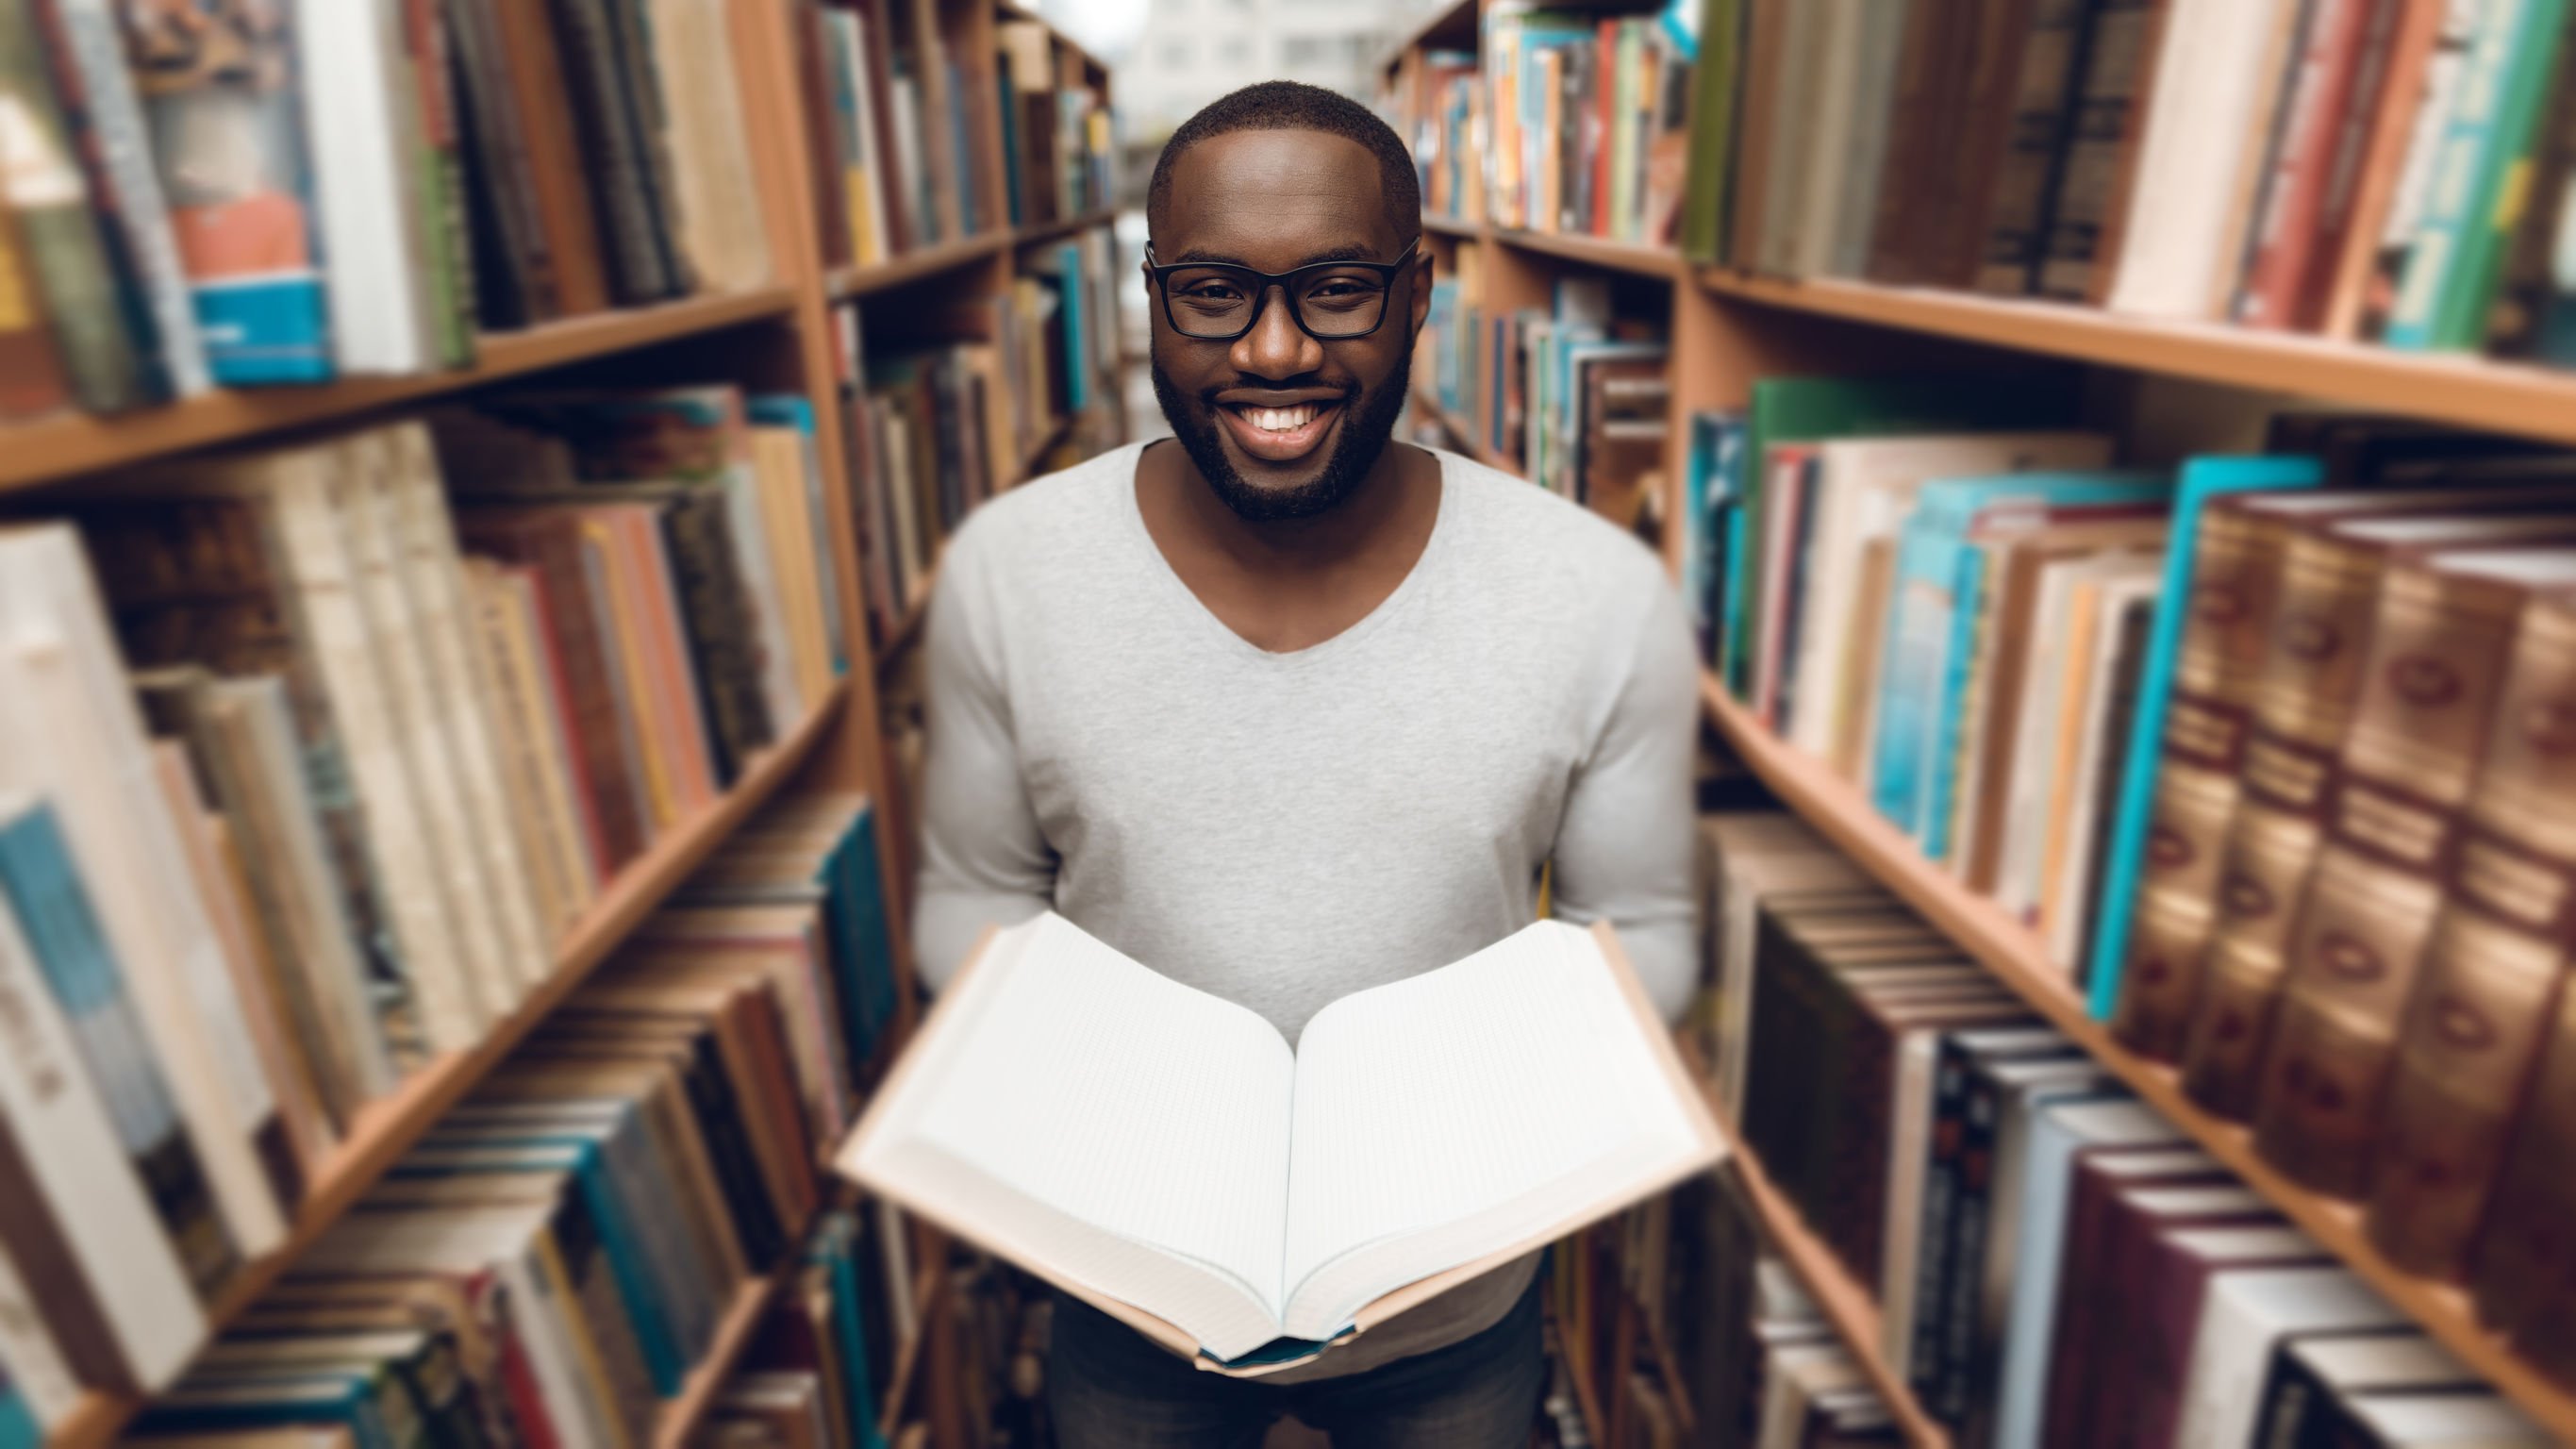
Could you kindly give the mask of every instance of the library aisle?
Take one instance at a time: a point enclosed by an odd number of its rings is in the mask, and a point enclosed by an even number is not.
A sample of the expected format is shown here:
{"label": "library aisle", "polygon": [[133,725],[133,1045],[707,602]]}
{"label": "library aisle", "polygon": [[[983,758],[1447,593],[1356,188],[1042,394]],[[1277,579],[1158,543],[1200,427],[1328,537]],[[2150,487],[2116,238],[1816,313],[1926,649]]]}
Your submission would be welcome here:
{"label": "library aisle", "polygon": [[[839,1177],[830,1164],[925,1018],[907,931],[923,743],[920,638],[944,543],[981,502],[1164,427],[1149,380],[1140,175],[1119,175],[1112,69],[1018,0],[9,0],[0,19],[0,1449],[1045,1449],[1049,1292],[1036,1278]],[[1729,1161],[1551,1247],[1543,1273],[1549,1380],[1529,1442],[1547,1449],[2576,1445],[2576,19],[2567,0],[1613,0],[1580,8],[1450,0],[1387,50],[1370,97],[1413,153],[1436,275],[1402,429],[1598,512],[1660,555],[1699,632],[1701,980],[1677,1041]]]}

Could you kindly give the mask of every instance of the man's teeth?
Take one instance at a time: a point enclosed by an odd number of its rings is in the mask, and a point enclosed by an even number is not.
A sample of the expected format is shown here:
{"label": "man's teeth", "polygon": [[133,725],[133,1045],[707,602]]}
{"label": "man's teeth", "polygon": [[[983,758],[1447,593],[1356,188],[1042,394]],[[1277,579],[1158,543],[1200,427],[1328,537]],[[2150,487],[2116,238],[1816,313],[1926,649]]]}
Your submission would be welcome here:
{"label": "man's teeth", "polygon": [[1267,431],[1289,431],[1304,426],[1317,416],[1319,409],[1315,404],[1303,404],[1282,408],[1245,407],[1238,411],[1257,428]]}

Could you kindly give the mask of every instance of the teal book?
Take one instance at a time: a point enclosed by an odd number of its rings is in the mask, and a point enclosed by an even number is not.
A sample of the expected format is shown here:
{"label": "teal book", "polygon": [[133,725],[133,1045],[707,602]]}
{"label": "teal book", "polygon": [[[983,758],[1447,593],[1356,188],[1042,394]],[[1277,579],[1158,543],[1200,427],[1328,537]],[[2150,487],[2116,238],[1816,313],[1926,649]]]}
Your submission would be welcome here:
{"label": "teal book", "polygon": [[1926,483],[1899,532],[1881,681],[1873,786],[1875,807],[1938,860],[1946,847],[1960,704],[1966,690],[1983,557],[1971,541],[1979,529],[2020,514],[2042,514],[2059,509],[2154,504],[2170,494],[2168,477],[2149,470],[2019,474]]}
{"label": "teal book", "polygon": [[1731,537],[1726,572],[1725,682],[1737,699],[1748,699],[1751,680],[1749,640],[1761,637],[1762,561],[1755,543],[1766,535],[1761,475],[1772,445],[1844,437],[2019,429],[2067,425],[2078,417],[2076,373],[2061,369],[2013,378],[1954,376],[1900,379],[1774,377],[1757,380],[1752,386],[1743,486],[1736,509],[1742,522]]}
{"label": "teal book", "polygon": [[886,1441],[879,1429],[860,1295],[862,1291],[857,1261],[859,1234],[856,1218],[844,1209],[824,1214],[806,1248],[805,1261],[825,1267],[831,1284],[833,1348],[841,1360],[841,1376],[847,1387],[848,1442],[852,1449],[886,1449]]}
{"label": "teal book", "polygon": [[825,908],[833,934],[845,1012],[848,1017],[850,1058],[855,1064],[869,1060],[895,1016],[898,978],[890,926],[884,904],[880,850],[873,806],[861,808],[825,865]]}
{"label": "teal book", "polygon": [[1057,273],[1061,280],[1060,294],[1063,308],[1066,380],[1068,408],[1079,413],[1088,406],[1092,383],[1089,359],[1091,344],[1087,335],[1088,320],[1084,303],[1087,285],[1080,243],[1068,241],[1057,248]]}
{"label": "teal book", "polygon": [[2511,200],[2517,215],[2529,188],[2530,152],[2564,24],[2567,0],[2492,0],[2482,15],[2444,128],[2433,177],[2383,338],[2388,345],[2414,350],[2478,346],[2486,337],[2486,312],[2499,277],[2505,236],[2497,224],[2500,206]]}
{"label": "teal book", "polygon": [[1684,519],[1686,538],[1683,582],[1688,606],[1703,658],[1714,662],[1720,627],[1721,585],[1736,517],[1735,494],[1745,431],[1743,416],[1725,412],[1694,412],[1690,417]]}
{"label": "teal book", "polygon": [[396,1176],[445,1175],[476,1171],[476,1151],[492,1154],[484,1160],[491,1171],[561,1170],[565,1173],[596,1231],[655,1393],[665,1398],[678,1394],[694,1358],[684,1347],[674,1294],[665,1285],[638,1212],[620,1191],[605,1162],[601,1144],[593,1135],[539,1130],[454,1132],[442,1125],[423,1144],[438,1151],[421,1162],[408,1157],[393,1170]]}
{"label": "teal book", "polygon": [[824,607],[823,619],[833,671],[837,677],[847,675],[849,656],[839,588],[839,563],[832,544],[825,472],[820,455],[816,415],[809,399],[798,394],[754,394],[744,399],[749,420],[761,426],[794,428],[802,441],[808,516],[814,521],[812,544]]}
{"label": "teal book", "polygon": [[2092,1017],[2106,1021],[2114,1015],[2120,992],[2120,966],[2131,929],[2146,840],[2163,721],[2170,695],[2175,661],[2189,604],[2193,562],[2202,512],[2211,498],[2238,492],[2315,488],[2322,480],[2322,467],[2314,457],[2206,457],[2189,460],[2181,471],[2176,489],[2165,569],[2135,703],[2131,734],[2098,863],[2093,933],[2082,973]]}
{"label": "teal book", "polygon": [[0,1449],[41,1449],[46,1439],[29,1406],[25,1395],[10,1378],[5,1362],[0,1362]]}

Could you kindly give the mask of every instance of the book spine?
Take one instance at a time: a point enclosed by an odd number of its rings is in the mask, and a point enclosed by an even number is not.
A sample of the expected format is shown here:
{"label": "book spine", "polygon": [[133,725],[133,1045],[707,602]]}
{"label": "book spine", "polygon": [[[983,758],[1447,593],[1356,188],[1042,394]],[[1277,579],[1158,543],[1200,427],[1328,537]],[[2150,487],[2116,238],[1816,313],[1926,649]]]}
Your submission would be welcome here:
{"label": "book spine", "polygon": [[77,123],[90,172],[92,189],[119,250],[132,287],[146,307],[157,367],[177,397],[194,397],[213,385],[205,345],[198,328],[194,305],[115,14],[104,0],[38,0],[36,14],[49,45],[55,77],[67,96],[77,90]]}
{"label": "book spine", "polygon": [[2506,91],[2483,155],[2471,209],[2463,220],[2453,265],[2442,286],[2432,325],[2431,346],[2470,351],[2485,343],[2511,240],[2532,213],[2534,149],[2542,119],[2550,108],[2550,82],[2559,75],[2559,55],[2566,47],[2568,0],[2533,0],[2504,79]]}
{"label": "book spine", "polygon": [[67,854],[46,807],[37,807],[0,832],[0,1030],[7,1048],[0,1051],[0,1201],[0,1251],[42,1285],[46,1316],[77,1375],[91,1384],[151,1389],[170,1382],[206,1331],[195,1283],[219,1280],[233,1250],[206,1181],[129,1009],[112,959],[96,946],[76,955],[71,932],[98,939]]}
{"label": "book spine", "polygon": [[551,942],[569,930],[593,895],[596,876],[570,787],[571,769],[563,747],[550,685],[539,663],[530,634],[536,626],[516,580],[493,570],[467,574],[464,587],[482,672],[491,683],[504,778],[530,824],[529,858],[538,864],[539,928]]}
{"label": "book spine", "polygon": [[515,100],[504,82],[506,62],[495,53],[499,42],[480,0],[441,0],[450,57],[449,89],[456,99],[457,156],[463,174],[463,215],[474,280],[474,325],[496,331],[517,329],[562,315],[527,168],[524,128],[515,113]]}
{"label": "book spine", "polygon": [[2481,1321],[2512,1339],[2527,1356],[2548,1348],[2565,1357],[2564,1341],[2547,1332],[2547,1317],[2576,1263],[2566,1228],[2576,1217],[2576,1178],[2567,1168],[2576,1158],[2576,992],[2561,991],[2555,1009],[2541,1023],[2540,1063],[2497,1176],[2492,1202],[2477,1242],[2471,1284]]}
{"label": "book spine", "polygon": [[2021,45],[2018,81],[1990,206],[1986,209],[1971,286],[1992,295],[2019,296],[2029,292],[2046,241],[2045,228],[2055,181],[2075,115],[2080,68],[2090,16],[2089,0],[2036,0]]}
{"label": "book spine", "polygon": [[0,197],[0,419],[17,420],[37,417],[67,405],[73,396],[40,301],[40,285],[27,244],[7,206],[5,197]]}
{"label": "book spine", "polygon": [[[451,51],[457,40],[441,12],[441,0],[403,0],[401,60],[407,67],[416,117],[400,131],[413,146],[414,208],[419,219],[417,247],[427,265],[428,317],[438,363],[452,369],[470,367],[475,359],[477,275],[476,259],[469,236],[464,157]],[[486,266],[507,267],[513,258],[487,257]]]}
{"label": "book spine", "polygon": [[2381,1136],[2368,1225],[2373,1239],[2400,1267],[2440,1278],[2461,1277],[2566,971],[2568,942],[2576,939],[2576,835],[2558,805],[2576,782],[2562,705],[2576,686],[2576,614],[2563,603],[2536,601],[2524,610],[2449,877],[2441,916],[2428,945],[2422,978],[2404,1014]]}
{"label": "book spine", "polygon": [[[77,1411],[83,1389],[50,1328],[41,1300],[0,1239],[0,1437],[24,1435],[12,1441],[36,1449],[43,1444],[45,1433]],[[6,1418],[13,1412],[18,1416],[14,1424]]]}
{"label": "book spine", "polygon": [[828,268],[869,261],[858,253],[857,229],[853,224],[856,199],[845,186],[844,161],[849,153],[847,125],[851,107],[838,83],[839,72],[827,33],[823,6],[815,0],[799,0],[790,10],[809,163],[808,185],[815,202],[822,261]]}
{"label": "book spine", "polygon": [[2232,1120],[2246,1120],[2253,1112],[2298,905],[2323,838],[2335,764],[2359,694],[2378,597],[2381,554],[2345,545],[2318,531],[2292,538],[2284,550],[2280,595],[2244,752],[2239,806],[2224,846],[2200,1000],[2193,1008],[2182,1059],[2185,1090],[2204,1107]]}
{"label": "book spine", "polygon": [[549,0],[564,61],[563,74],[583,168],[588,174],[611,300],[618,305],[639,305],[667,299],[679,291],[663,256],[647,176],[643,140],[625,96],[626,81],[607,7],[615,0]]}
{"label": "book spine", "polygon": [[9,208],[51,321],[58,355],[79,404],[93,413],[114,413],[158,401],[166,394],[132,330],[109,239],[103,230],[32,11],[24,3],[0,13],[0,100],[18,116],[16,156],[0,179],[0,198]]}
{"label": "book spine", "polygon": [[[563,315],[580,315],[610,306],[610,284],[598,229],[600,202],[583,156],[571,93],[579,83],[563,62],[555,6],[545,3],[506,3],[490,0],[494,47],[491,57],[502,69],[496,86],[508,94],[526,151],[534,217],[559,290],[558,305]],[[463,0],[471,8],[488,0]]]}
{"label": "book spine", "polygon": [[664,513],[663,528],[690,648],[695,658],[700,705],[706,718],[720,785],[728,785],[742,772],[751,756],[775,736],[760,674],[768,660],[762,639],[752,628],[749,602],[723,497],[711,490],[695,494]]}
{"label": "book spine", "polygon": [[2372,229],[2371,248],[2356,277],[2340,284],[2334,328],[2338,336],[2380,336],[2400,301],[2401,288],[2432,199],[2433,180],[2440,166],[2447,129],[2467,73],[2484,5],[2478,0],[2426,0],[2440,16],[2415,91],[2402,142],[2392,135],[2382,163],[2391,169]]}
{"label": "book spine", "polygon": [[331,463],[313,457],[290,461],[291,483],[280,490],[270,517],[275,546],[298,600],[333,716],[344,730],[345,756],[373,858],[380,866],[389,919],[416,989],[422,1034],[433,1051],[462,1050],[480,1038],[484,1024],[445,902],[445,877],[438,867],[387,696],[376,675],[375,645],[362,614],[335,507],[323,493]]}
{"label": "book spine", "polygon": [[2141,132],[2168,0],[2101,0],[2088,33],[2073,119],[2038,270],[2037,294],[2063,300],[2090,301],[2109,283],[2134,155]]}
{"label": "book spine", "polygon": [[682,216],[675,161],[674,119],[666,87],[669,80],[656,59],[652,0],[606,0],[622,82],[620,92],[638,139],[645,199],[653,223],[652,239],[670,281],[671,295],[684,296],[696,291],[703,281],[681,241]]}
{"label": "book spine", "polygon": [[2528,196],[2519,219],[2511,228],[2504,247],[2494,301],[2484,322],[2486,349],[2496,356],[2536,356],[2546,335],[2560,285],[2555,273],[2560,241],[2572,218],[2568,203],[2571,183],[2576,183],[2576,44],[2560,37],[2556,71],[2547,85],[2548,100],[2531,148],[2528,177],[2514,184]]}
{"label": "book spine", "polygon": [[2237,786],[2270,617],[2279,548],[2276,533],[2224,504],[2210,507],[2201,518],[2185,623],[2161,730],[2149,833],[2113,1032],[2128,1046],[2156,1060],[2178,1060],[2196,997],[2218,893],[2222,848],[2236,804]]}
{"label": "book spine", "polygon": [[2444,579],[2429,567],[2409,564],[2388,572],[2373,633],[2371,667],[2341,756],[2329,809],[2328,835],[2302,903],[2256,1122],[2257,1145],[2269,1161],[2303,1185],[2356,1197],[2369,1185],[2371,1154],[2403,1009],[2413,991],[2441,898],[2440,884],[2491,716],[2521,600],[2509,585]]}
{"label": "book spine", "polygon": [[2521,57],[2539,51],[2538,74],[2546,76],[2556,27],[2547,31],[2547,43],[2538,44],[2524,31],[2546,12],[2564,9],[2545,0],[2493,0],[2483,7],[2451,105],[2433,146],[2423,206],[2415,225],[2383,330],[2383,340],[2392,346],[2419,350],[2438,345],[2448,298],[2459,289],[2471,264],[2465,253],[2473,234],[2484,235],[2483,218],[2493,210],[2503,171],[2522,147],[2507,131],[2507,110],[2516,89],[2511,79],[2524,69]]}
{"label": "book spine", "polygon": [[2383,49],[2397,0],[2317,0],[2303,36],[2289,88],[2286,125],[2251,233],[2251,250],[2231,315],[2249,326],[2290,327],[2303,293],[2302,280],[2319,237],[2329,183],[2339,162],[2348,166],[2351,98],[2375,35]]}

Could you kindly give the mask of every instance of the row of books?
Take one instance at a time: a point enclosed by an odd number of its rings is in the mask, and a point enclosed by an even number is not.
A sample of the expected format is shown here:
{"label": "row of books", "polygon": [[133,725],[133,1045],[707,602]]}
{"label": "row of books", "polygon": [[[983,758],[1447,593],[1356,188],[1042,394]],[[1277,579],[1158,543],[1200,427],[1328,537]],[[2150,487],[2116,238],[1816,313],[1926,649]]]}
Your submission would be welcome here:
{"label": "row of books", "polygon": [[[31,1092],[76,1065],[115,1108],[114,1167],[151,1185],[152,1239],[176,1247],[196,1299],[213,1302],[248,1264],[282,1244],[291,1212],[405,1078],[440,1055],[472,1048],[556,974],[555,946],[654,839],[695,817],[780,731],[818,709],[838,670],[819,590],[806,429],[790,425],[756,463],[738,397],[726,389],[525,399],[555,429],[520,428],[515,469],[470,464],[490,491],[450,509],[432,428],[416,419],[292,446],[134,471],[61,500],[71,521],[17,524],[1,535],[8,638],[0,826],[19,965],[38,971],[78,1031],[74,1061],[26,1058]],[[45,1152],[21,1135],[5,1196],[32,1206]],[[23,1217],[0,1225],[13,1252],[56,1260],[44,1237],[15,1238]],[[145,1251],[122,1229],[95,1242],[115,1257]],[[51,1180],[72,1204],[88,1190],[77,1177]],[[139,1367],[103,1385],[152,1382]],[[891,978],[885,949],[864,957]]]}
{"label": "row of books", "polygon": [[[101,935],[112,875],[79,870],[41,805],[11,823],[10,911],[0,912],[0,953],[14,1034],[0,1088],[8,1213],[0,1236],[0,1429],[31,1445],[70,1411],[81,1388],[152,1396],[134,1433],[145,1441],[303,1425],[333,1425],[356,1446],[653,1443],[658,1412],[713,1346],[719,1324],[817,1217],[826,1196],[821,1150],[854,1122],[861,1073],[895,1014],[895,990],[866,797],[817,795],[774,806],[724,849],[466,1099],[442,1118],[273,1285],[208,1339],[209,1265],[229,1247],[185,1135],[138,1143],[134,1129],[172,1116],[168,1088],[135,1044],[150,997]],[[805,1258],[840,1279],[860,1270],[854,1222],[827,1216]],[[880,1276],[907,1284],[900,1223],[887,1216]],[[263,999],[245,989],[230,1009],[257,1020]]]}
{"label": "row of books", "polygon": [[[1670,246],[1687,178],[1695,40],[1665,18],[1552,11],[1517,3],[1488,10],[1482,18],[1481,58],[1442,51],[1424,57],[1426,91],[1416,103],[1414,134],[1428,205],[1447,214],[1535,231],[1586,234],[1638,245]],[[1480,174],[1471,182],[1456,173],[1472,166]]]}
{"label": "row of books", "polygon": [[[2306,1442],[2298,1425],[2339,1413],[2366,1427],[2357,1443],[2425,1443],[2432,1426],[2485,1443],[2542,1445],[2550,1437],[2425,1337],[2397,1310],[2114,1079],[2103,1067],[1791,815],[1758,809],[1705,816],[1716,1006],[1713,1059],[1722,1109],[1775,1186],[1881,1312],[1882,1341],[1872,1347],[1962,1446],[2118,1444],[2196,1449]],[[2564,1264],[2533,1277],[2517,1229],[2495,1233],[2501,1267],[2488,1305],[2514,1309],[2513,1327],[2544,1370],[2563,1373],[2570,1295]],[[2346,1357],[2402,1356],[2401,1377],[2344,1382],[2345,1392],[2292,1392],[2301,1373],[2334,1379]]]}
{"label": "row of books", "polygon": [[[891,1011],[891,977],[863,981],[837,925],[875,886],[836,871],[872,822],[864,797],[811,797],[772,808],[515,1052],[400,1159],[288,1272],[178,1367],[145,1357],[205,1332],[197,1300],[166,1248],[127,1239],[111,1263],[83,1255],[76,1275],[0,1252],[34,1281],[41,1318],[10,1333],[0,1357],[98,1383],[100,1347],[116,1350],[117,1386],[156,1390],[133,1436],[240,1444],[296,1426],[334,1426],[358,1449],[416,1444],[646,1444],[740,1297],[754,1293],[823,1206],[822,1146],[853,1121],[864,1019]],[[142,1180],[107,1181],[114,1142],[98,1139],[84,1151],[91,1177],[79,1210],[129,1224],[148,1214]],[[858,1275],[855,1219],[835,1213],[803,1253],[833,1274]],[[64,1146],[40,1167],[69,1174],[83,1167]],[[103,1238],[109,1228],[85,1224],[71,1238]]]}
{"label": "row of books", "polygon": [[900,317],[889,331],[866,337],[855,307],[837,311],[845,407],[850,420],[852,492],[859,518],[870,612],[882,641],[924,600],[940,547],[972,508],[1022,477],[1050,440],[1061,438],[1106,401],[1116,359],[1114,278],[1105,228],[1021,250],[1020,274],[998,293],[944,303],[925,314]]}
{"label": "row of books", "polygon": [[2471,1275],[2474,1244],[2576,1192],[2564,1175],[2505,1167],[2514,1135],[2576,1142],[2576,1129],[2536,1108],[2568,1097],[2543,1060],[2567,974],[2552,875],[2565,853],[2547,826],[2562,801],[2545,725],[2557,685],[2560,592],[2576,581],[2576,460],[2536,446],[2325,412],[2277,416],[2265,456],[2192,459],[2179,471],[2110,469],[2113,440],[2085,431],[1906,433],[1911,426],[2072,418],[2050,389],[1776,380],[1758,384],[1743,424],[1709,421],[1709,448],[1759,480],[1720,608],[1727,682],[1759,722],[1847,777],[1933,861],[2025,923],[2133,1050],[2179,1064],[2192,1097],[2217,1116],[2251,1122],[2266,1158],[2306,1187],[2366,1202],[2373,1241],[2407,1269],[2454,1280]]}
{"label": "row of books", "polygon": [[1095,210],[1107,203],[1110,120],[1105,101],[1094,89],[1066,83],[1053,34],[1039,21],[1007,18],[995,28],[996,55],[968,55],[935,0],[798,0],[803,96],[825,260],[829,266],[866,265],[988,231],[1044,224]]}
{"label": "row of books", "polygon": [[1713,0],[1703,10],[1701,75],[1681,244],[1691,258],[1777,274],[1842,276],[2090,302],[2126,313],[2378,338],[2394,346],[2576,357],[2576,310],[2562,266],[2576,106],[2563,4],[2459,5],[2440,0],[2163,0],[1954,0],[1911,7],[1900,24],[1857,6]]}
{"label": "row of books", "polygon": [[29,0],[0,18],[0,93],[13,117],[15,184],[0,211],[0,285],[17,303],[0,316],[0,419],[36,416],[67,404],[106,414],[228,386],[322,382],[343,375],[409,374],[471,365],[478,329],[511,329],[607,307],[767,284],[772,267],[722,0],[462,0],[381,5],[143,6],[92,0]]}
{"label": "row of books", "polygon": [[1653,480],[1662,476],[1669,432],[1668,345],[1649,328],[1616,315],[1610,288],[1600,277],[1567,276],[1556,284],[1552,309],[1493,310],[1479,304],[1474,260],[1462,260],[1462,275],[1435,279],[1428,317],[1429,345],[1417,353],[1416,393],[1436,400],[1444,412],[1476,431],[1467,441],[1511,461],[1529,479],[1627,526],[1636,526],[1659,511]]}

